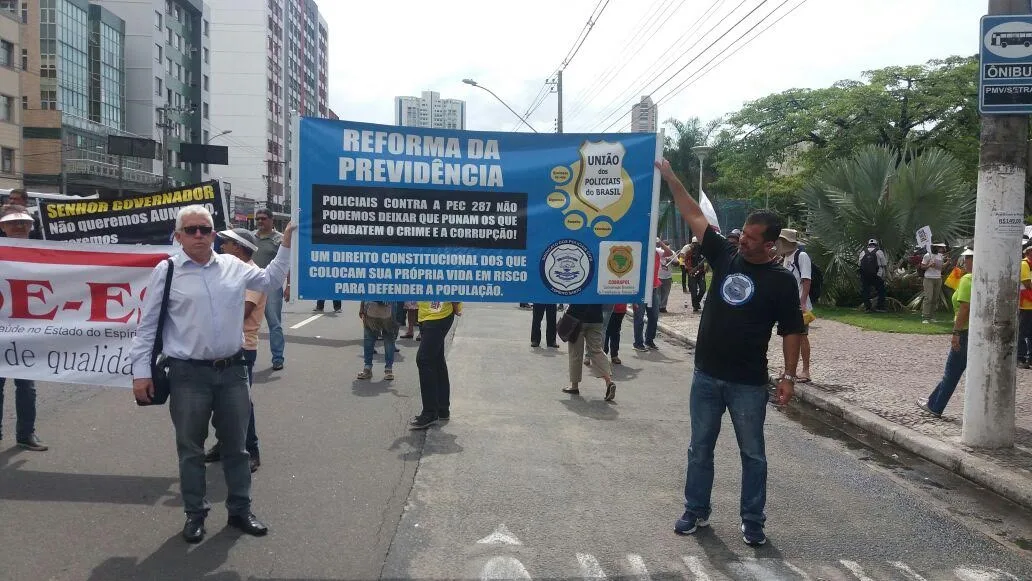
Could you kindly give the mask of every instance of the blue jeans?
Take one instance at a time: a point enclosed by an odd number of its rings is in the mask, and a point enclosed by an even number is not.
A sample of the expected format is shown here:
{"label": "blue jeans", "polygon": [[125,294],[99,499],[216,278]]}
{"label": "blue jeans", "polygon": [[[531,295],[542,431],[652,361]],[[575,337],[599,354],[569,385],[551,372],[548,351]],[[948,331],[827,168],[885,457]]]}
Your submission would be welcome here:
{"label": "blue jeans", "polygon": [[417,351],[416,360],[419,374],[422,405],[421,417],[437,417],[441,414],[450,414],[450,379],[446,361],[446,339],[454,320],[454,314],[442,319],[422,322],[422,341]]}
{"label": "blue jeans", "polygon": [[283,304],[283,289],[278,289],[267,293],[267,301],[265,309],[265,317],[269,330],[269,339],[273,365],[284,363],[284,355],[285,341],[281,324]]}
{"label": "blue jeans", "polygon": [[392,318],[383,320],[379,319],[373,319],[363,323],[364,335],[363,339],[364,361],[364,368],[372,369],[374,350],[376,341],[382,338],[384,343],[384,351],[385,369],[393,369],[395,353],[395,342],[397,334],[397,326]]}
{"label": "blue jeans", "polygon": [[949,402],[966,368],[968,345],[968,334],[965,330],[959,337],[960,349],[955,352],[951,347],[946,360],[944,374],[942,379],[928,398],[928,407],[935,413],[942,414]]}
{"label": "blue jeans", "polygon": [[[634,345],[638,346],[651,344],[654,343],[657,332],[659,308],[659,300],[658,293],[653,289],[652,306],[646,308],[643,303],[638,305],[634,310],[633,326],[634,336]],[[646,314],[648,318],[647,326],[645,322]]]}
{"label": "blue jeans", "polygon": [[766,518],[764,512],[766,497],[767,465],[765,454],[764,426],[768,393],[764,385],[751,385],[723,381],[696,370],[694,375],[690,398],[691,434],[685,489],[685,508],[700,518],[708,518],[711,511],[711,494],[714,477],[714,451],[725,409],[729,410],[739,447],[742,464],[742,483],[740,513],[742,520],[756,523],[762,526]]}
{"label": "blue jeans", "polygon": [[[35,432],[36,408],[36,388],[33,380],[23,379],[14,379],[15,389],[16,421],[16,440],[26,440]],[[2,418],[5,378],[0,378],[0,420]]]}
{"label": "blue jeans", "polygon": [[185,512],[189,515],[205,516],[211,507],[206,497],[205,454],[203,446],[208,433],[208,425],[214,416],[216,435],[219,442],[222,464],[227,490],[226,506],[229,515],[246,516],[250,510],[251,475],[246,447],[247,426],[252,409],[248,386],[248,371],[243,363],[220,370],[173,360],[170,367],[170,388],[169,410],[175,430],[176,444],[179,461],[180,483]]}

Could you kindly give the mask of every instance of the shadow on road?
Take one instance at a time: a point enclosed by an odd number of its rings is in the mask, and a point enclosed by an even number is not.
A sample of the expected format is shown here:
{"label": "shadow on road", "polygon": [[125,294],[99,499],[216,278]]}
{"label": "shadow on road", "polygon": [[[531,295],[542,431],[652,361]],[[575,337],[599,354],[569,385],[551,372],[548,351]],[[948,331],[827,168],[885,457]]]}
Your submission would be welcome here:
{"label": "shadow on road", "polygon": [[[619,414],[615,408],[613,403],[607,403],[602,398],[604,395],[604,389],[601,385],[597,385],[597,391],[598,399],[585,400],[581,395],[574,395],[566,399],[560,401],[568,410],[581,416],[591,419],[611,421],[617,419]],[[591,388],[587,388],[581,387],[581,392],[590,391]],[[616,395],[619,397],[619,390]]]}
{"label": "shadow on road", "polygon": [[[88,581],[146,580],[153,581],[243,581],[241,575],[232,571],[214,573],[214,571],[226,562],[229,552],[242,534],[232,529],[224,528],[198,545],[190,545],[184,542],[178,533],[168,539],[153,553],[139,562],[133,557],[111,557],[92,570]],[[209,519],[209,533],[212,524]]]}
{"label": "shadow on road", "polygon": [[0,453],[0,500],[101,503],[155,505],[164,498],[173,498],[179,495],[171,489],[178,483],[178,478],[150,476],[93,474],[50,472],[21,469],[27,461],[20,459],[12,462],[19,454],[34,454],[14,447]]}

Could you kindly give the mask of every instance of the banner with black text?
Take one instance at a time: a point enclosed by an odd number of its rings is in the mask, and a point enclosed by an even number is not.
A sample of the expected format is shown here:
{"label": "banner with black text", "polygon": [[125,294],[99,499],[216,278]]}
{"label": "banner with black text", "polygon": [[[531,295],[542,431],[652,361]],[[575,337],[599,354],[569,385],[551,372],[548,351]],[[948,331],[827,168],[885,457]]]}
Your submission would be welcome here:
{"label": "banner with black text", "polygon": [[600,303],[641,302],[652,293],[659,178],[653,163],[662,152],[657,134],[542,134],[479,132],[389,126],[302,117],[297,123],[297,195],[299,232],[296,272],[298,298],[561,303]]}
{"label": "banner with black text", "polygon": [[149,244],[166,245],[171,243],[176,216],[181,208],[195,204],[203,205],[211,212],[216,231],[226,229],[228,211],[218,180],[213,180],[168,190],[112,200],[93,199],[78,201],[39,201],[43,237],[48,240],[106,244]]}

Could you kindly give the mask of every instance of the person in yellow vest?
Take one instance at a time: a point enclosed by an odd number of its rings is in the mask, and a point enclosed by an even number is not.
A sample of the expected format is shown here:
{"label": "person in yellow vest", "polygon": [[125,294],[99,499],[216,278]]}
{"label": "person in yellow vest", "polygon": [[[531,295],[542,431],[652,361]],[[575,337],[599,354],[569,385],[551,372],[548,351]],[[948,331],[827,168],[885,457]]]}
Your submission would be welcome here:
{"label": "person in yellow vest", "polygon": [[450,416],[450,381],[445,356],[445,341],[456,316],[462,316],[462,302],[418,302],[418,320],[420,324],[422,340],[416,355],[416,359],[419,376],[421,397],[423,407],[421,413],[411,420],[410,428],[415,430],[428,428],[442,420],[448,420]]}
{"label": "person in yellow vest", "polygon": [[961,378],[966,369],[968,344],[968,334],[970,315],[970,306],[972,290],[973,250],[967,249],[960,255],[963,262],[962,268],[965,273],[961,278],[957,288],[952,297],[952,301],[955,313],[954,327],[942,379],[927,399],[918,399],[917,406],[938,418],[941,417]]}
{"label": "person in yellow vest", "polygon": [[1032,368],[1032,242],[1027,241],[1024,246],[1024,257],[1020,265],[1020,307],[1018,349],[1018,362],[1021,367],[1027,369]]}

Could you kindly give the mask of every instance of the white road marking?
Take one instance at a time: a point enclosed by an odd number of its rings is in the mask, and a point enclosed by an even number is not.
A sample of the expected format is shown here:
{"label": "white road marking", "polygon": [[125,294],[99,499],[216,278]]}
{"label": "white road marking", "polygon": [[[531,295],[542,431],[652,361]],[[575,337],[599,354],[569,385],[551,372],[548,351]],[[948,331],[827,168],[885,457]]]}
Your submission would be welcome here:
{"label": "white road marking", "polygon": [[651,578],[643,558],[639,555],[635,554],[628,554],[627,559],[630,565],[631,575],[636,579],[643,581],[650,581]]}
{"label": "white road marking", "polygon": [[811,581],[811,579],[805,571],[786,560],[787,561],[782,561],[786,567],[797,574],[804,581]]}
{"label": "white road marking", "polygon": [[606,579],[606,576],[600,564],[595,557],[589,554],[577,553],[576,557],[580,565],[582,578],[591,579]]}
{"label": "white road marking", "polygon": [[[729,563],[727,566],[739,576],[746,577],[760,581],[781,581],[786,579],[764,565],[759,558],[743,558],[737,562]],[[770,559],[761,560],[767,562],[773,561]]]}
{"label": "white road marking", "polygon": [[976,569],[965,567],[959,567],[955,570],[955,574],[963,581],[1002,581],[1006,580],[1013,581],[1020,581],[1018,577],[998,569]]}
{"label": "white road marking", "polygon": [[481,572],[481,581],[504,580],[528,580],[532,579],[529,573],[520,561],[514,557],[506,556],[499,556],[491,559],[486,563]]}
{"label": "white road marking", "polygon": [[700,559],[694,556],[682,557],[683,561],[691,573],[694,577],[694,581],[710,581],[710,578],[704,568]]}
{"label": "white road marking", "polygon": [[290,329],[297,329],[313,321],[314,321],[323,316],[322,314],[318,314],[310,317],[290,327]]}
{"label": "white road marking", "polygon": [[906,563],[899,561],[891,562],[892,565],[901,571],[905,573],[915,581],[927,581],[924,577],[919,574],[911,569]]}
{"label": "white road marking", "polygon": [[511,533],[503,523],[491,534],[477,541],[478,544],[497,544],[518,545],[522,545],[521,541],[516,536]]}
{"label": "white road marking", "polygon": [[857,563],[852,561],[846,560],[840,560],[840,563],[848,569],[861,581],[874,581],[872,578],[868,577],[862,567]]}

